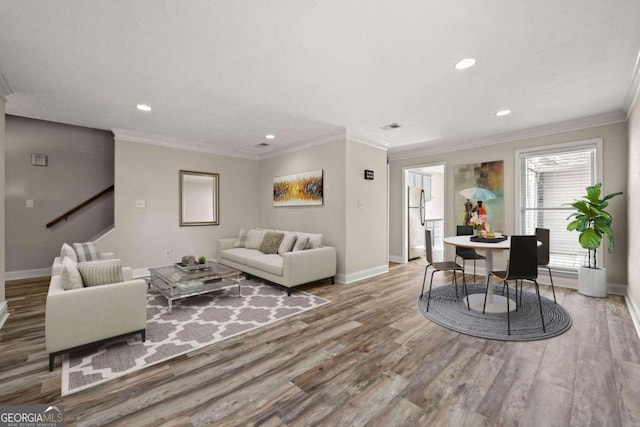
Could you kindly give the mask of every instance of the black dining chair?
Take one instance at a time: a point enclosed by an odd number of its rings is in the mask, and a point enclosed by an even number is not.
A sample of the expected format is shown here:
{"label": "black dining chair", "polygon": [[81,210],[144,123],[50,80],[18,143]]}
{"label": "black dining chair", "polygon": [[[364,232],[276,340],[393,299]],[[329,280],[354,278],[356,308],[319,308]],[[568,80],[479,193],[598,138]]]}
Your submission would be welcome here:
{"label": "black dining chair", "polygon": [[[440,271],[452,271],[452,282],[455,286],[456,298],[458,298],[458,289],[456,272],[459,271],[462,273],[463,285],[463,290],[466,297],[468,295],[463,267],[455,262],[450,261],[440,262],[433,262],[432,242],[431,231],[425,228],[425,241],[427,265],[425,269],[421,294],[423,297],[426,280],[427,272],[430,267],[433,268],[431,275],[429,290],[427,307],[426,311],[428,312],[430,300],[434,273]],[[467,302],[468,310],[470,310],[469,302],[467,297]]]}
{"label": "black dining chair", "polygon": [[542,243],[538,248],[538,253],[537,264],[539,267],[543,267],[547,268],[549,275],[554,299],[554,303],[556,303],[556,298],[552,275],[551,270],[549,266],[550,256],[550,230],[545,228],[536,228],[536,234],[537,240]]}
{"label": "black dining chair", "polygon": [[[484,260],[485,256],[478,254],[475,249],[471,248],[467,248],[461,247],[456,246],[456,258],[458,257],[462,258],[462,265],[463,271],[465,268],[465,260],[473,260],[473,282],[476,283],[476,260]],[[457,225],[456,228],[456,236],[467,235],[473,235],[473,227],[465,225]]]}
{"label": "black dining chair", "polygon": [[515,280],[515,296],[516,312],[518,308],[517,288],[518,282],[526,280],[534,282],[539,305],[543,332],[546,332],[545,328],[542,305],[537,277],[538,272],[537,249],[537,236],[511,236],[509,259],[507,270],[495,271],[491,271],[487,276],[487,288],[485,292],[485,296],[483,308],[483,314],[485,311],[489,281],[494,277],[505,285],[506,289],[508,332],[510,336],[510,306],[509,289],[508,280]]}

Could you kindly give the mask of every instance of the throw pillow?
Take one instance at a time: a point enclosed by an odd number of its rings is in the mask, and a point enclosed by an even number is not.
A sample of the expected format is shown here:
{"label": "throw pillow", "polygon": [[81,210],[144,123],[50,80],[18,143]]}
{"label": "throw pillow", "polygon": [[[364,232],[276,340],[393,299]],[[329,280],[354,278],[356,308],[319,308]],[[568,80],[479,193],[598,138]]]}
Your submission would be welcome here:
{"label": "throw pillow", "polygon": [[285,232],[282,240],[278,249],[278,254],[282,255],[287,252],[291,251],[295,243],[296,239],[296,233],[290,232]]}
{"label": "throw pillow", "polygon": [[95,286],[123,282],[122,267],[120,260],[110,260],[106,261],[82,262],[78,264],[78,269],[79,271],[85,286]]}
{"label": "throw pillow", "polygon": [[274,254],[278,253],[278,249],[284,236],[284,233],[278,232],[267,232],[264,237],[259,249],[262,253],[269,254]]}
{"label": "throw pillow", "polygon": [[62,262],[62,266],[60,276],[61,283],[64,290],[79,289],[83,288],[83,281],[81,276],[78,270],[77,265],[70,257],[64,257]]}
{"label": "throw pillow", "polygon": [[306,249],[307,243],[308,245],[309,240],[308,236],[301,236],[299,237],[298,237],[294,245],[292,250],[293,252],[300,251]]}
{"label": "throw pillow", "polygon": [[77,254],[76,253],[72,246],[66,243],[63,243],[60,254],[61,259],[64,260],[65,257],[69,257],[70,259],[76,263],[78,262]]}
{"label": "throw pillow", "polygon": [[265,230],[257,230],[253,229],[248,231],[248,237],[245,246],[248,249],[259,249],[263,239],[266,232]]}
{"label": "throw pillow", "polygon": [[84,243],[73,243],[73,247],[77,255],[78,262],[96,261],[100,259],[99,252],[98,243],[94,242],[88,242]]}
{"label": "throw pillow", "polygon": [[246,247],[246,243],[248,238],[248,233],[245,229],[241,229],[239,233],[238,239],[236,241],[234,245],[234,247],[238,248],[242,248]]}

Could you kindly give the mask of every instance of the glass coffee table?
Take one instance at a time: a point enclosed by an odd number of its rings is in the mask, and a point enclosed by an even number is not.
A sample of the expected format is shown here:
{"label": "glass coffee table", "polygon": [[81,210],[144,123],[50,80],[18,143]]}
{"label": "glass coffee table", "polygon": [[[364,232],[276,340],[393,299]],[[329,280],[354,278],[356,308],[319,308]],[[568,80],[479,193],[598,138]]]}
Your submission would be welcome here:
{"label": "glass coffee table", "polygon": [[208,260],[204,265],[200,265],[200,269],[191,271],[184,268],[173,265],[151,268],[149,269],[150,275],[149,285],[157,289],[168,300],[168,312],[172,313],[172,302],[175,300],[203,294],[215,291],[230,286],[238,286],[238,297],[241,297],[241,271]]}

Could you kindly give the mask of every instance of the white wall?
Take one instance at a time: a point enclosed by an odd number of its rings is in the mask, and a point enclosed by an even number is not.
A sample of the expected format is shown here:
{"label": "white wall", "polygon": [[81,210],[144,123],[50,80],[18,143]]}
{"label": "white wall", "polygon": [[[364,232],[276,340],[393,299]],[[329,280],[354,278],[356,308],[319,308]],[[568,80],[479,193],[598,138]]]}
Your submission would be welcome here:
{"label": "white wall", "polygon": [[1,329],[8,315],[8,309],[5,294],[5,199],[4,195],[5,193],[5,110],[5,105],[4,101],[0,96],[0,163],[3,167],[0,173],[0,186],[3,190],[3,197],[0,197],[0,327]]}
{"label": "white wall", "polygon": [[[337,252],[337,261],[338,279],[346,274],[346,238],[345,215],[345,171],[346,157],[345,140],[341,139],[268,159],[261,160],[259,164],[260,175],[254,182],[258,183],[258,195],[261,227],[288,230],[304,231],[323,234],[323,244],[335,247]],[[322,206],[273,206],[273,180],[278,177],[317,170],[324,169],[324,202]]]}
{"label": "white wall", "polygon": [[[113,136],[111,132],[8,115],[6,119],[5,143],[6,147],[6,222],[11,225],[6,229],[6,271],[14,273],[27,270],[50,269],[54,257],[58,255],[63,242],[82,242],[90,239],[113,225],[113,193],[105,196],[48,230],[46,224],[70,209],[109,187],[113,184]],[[31,153],[45,153],[48,157],[48,167],[31,165]],[[26,208],[26,200],[33,200],[33,208]]]}
{"label": "white wall", "polygon": [[[343,280],[347,283],[377,274],[388,272],[387,163],[387,151],[379,148],[353,141],[346,140],[346,239],[345,276]],[[374,180],[364,180],[364,169],[374,171]]]}
{"label": "white wall", "polygon": [[628,176],[628,187],[627,191],[628,209],[628,234],[635,237],[628,240],[628,296],[634,305],[636,310],[640,310],[640,264],[638,261],[640,258],[640,240],[636,237],[640,235],[640,224],[638,221],[638,214],[640,211],[640,99],[637,98],[634,107],[630,113],[628,124],[629,149],[628,164],[629,171]]}
{"label": "white wall", "polygon": [[[450,195],[453,191],[453,172],[456,165],[479,162],[504,160],[505,233],[512,234],[515,228],[515,152],[520,149],[602,137],[604,141],[604,186],[607,193],[623,191],[626,195],[611,200],[610,211],[614,218],[613,226],[615,234],[616,246],[613,254],[605,253],[604,264],[608,271],[608,279],[610,283],[627,284],[627,199],[629,195],[627,188],[627,159],[628,151],[626,122],[602,126],[488,146],[390,161],[390,255],[393,259],[402,257],[402,168],[418,165],[446,162],[447,166],[446,177],[446,190]],[[454,235],[456,222],[452,196],[445,205],[445,235]],[[447,259],[453,259],[453,248],[445,247]]]}
{"label": "white wall", "polygon": [[[183,255],[191,254],[212,259],[217,257],[217,238],[236,237],[241,227],[258,227],[258,166],[257,161],[187,151],[125,141],[115,140],[115,230],[100,241],[102,249],[113,251],[123,260],[123,264],[137,269],[179,262]],[[179,173],[180,169],[203,172],[218,173],[220,181],[220,225],[179,227]],[[144,200],[146,208],[135,208],[136,200]],[[171,256],[164,255],[167,249],[171,251]]]}

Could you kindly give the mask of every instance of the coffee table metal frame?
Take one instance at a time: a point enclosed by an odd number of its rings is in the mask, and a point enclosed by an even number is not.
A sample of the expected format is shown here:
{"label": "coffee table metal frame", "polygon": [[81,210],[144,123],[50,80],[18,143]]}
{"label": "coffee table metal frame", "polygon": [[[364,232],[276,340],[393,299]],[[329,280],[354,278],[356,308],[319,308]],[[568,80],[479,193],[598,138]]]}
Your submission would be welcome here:
{"label": "coffee table metal frame", "polygon": [[[185,271],[173,265],[150,268],[149,287],[153,286],[168,300],[168,312],[172,314],[172,302],[176,300],[212,292],[226,287],[238,285],[238,297],[242,297],[241,290],[242,272],[233,268],[216,263],[217,262],[207,261],[204,269],[192,271]],[[190,287],[198,290],[189,290]]]}

